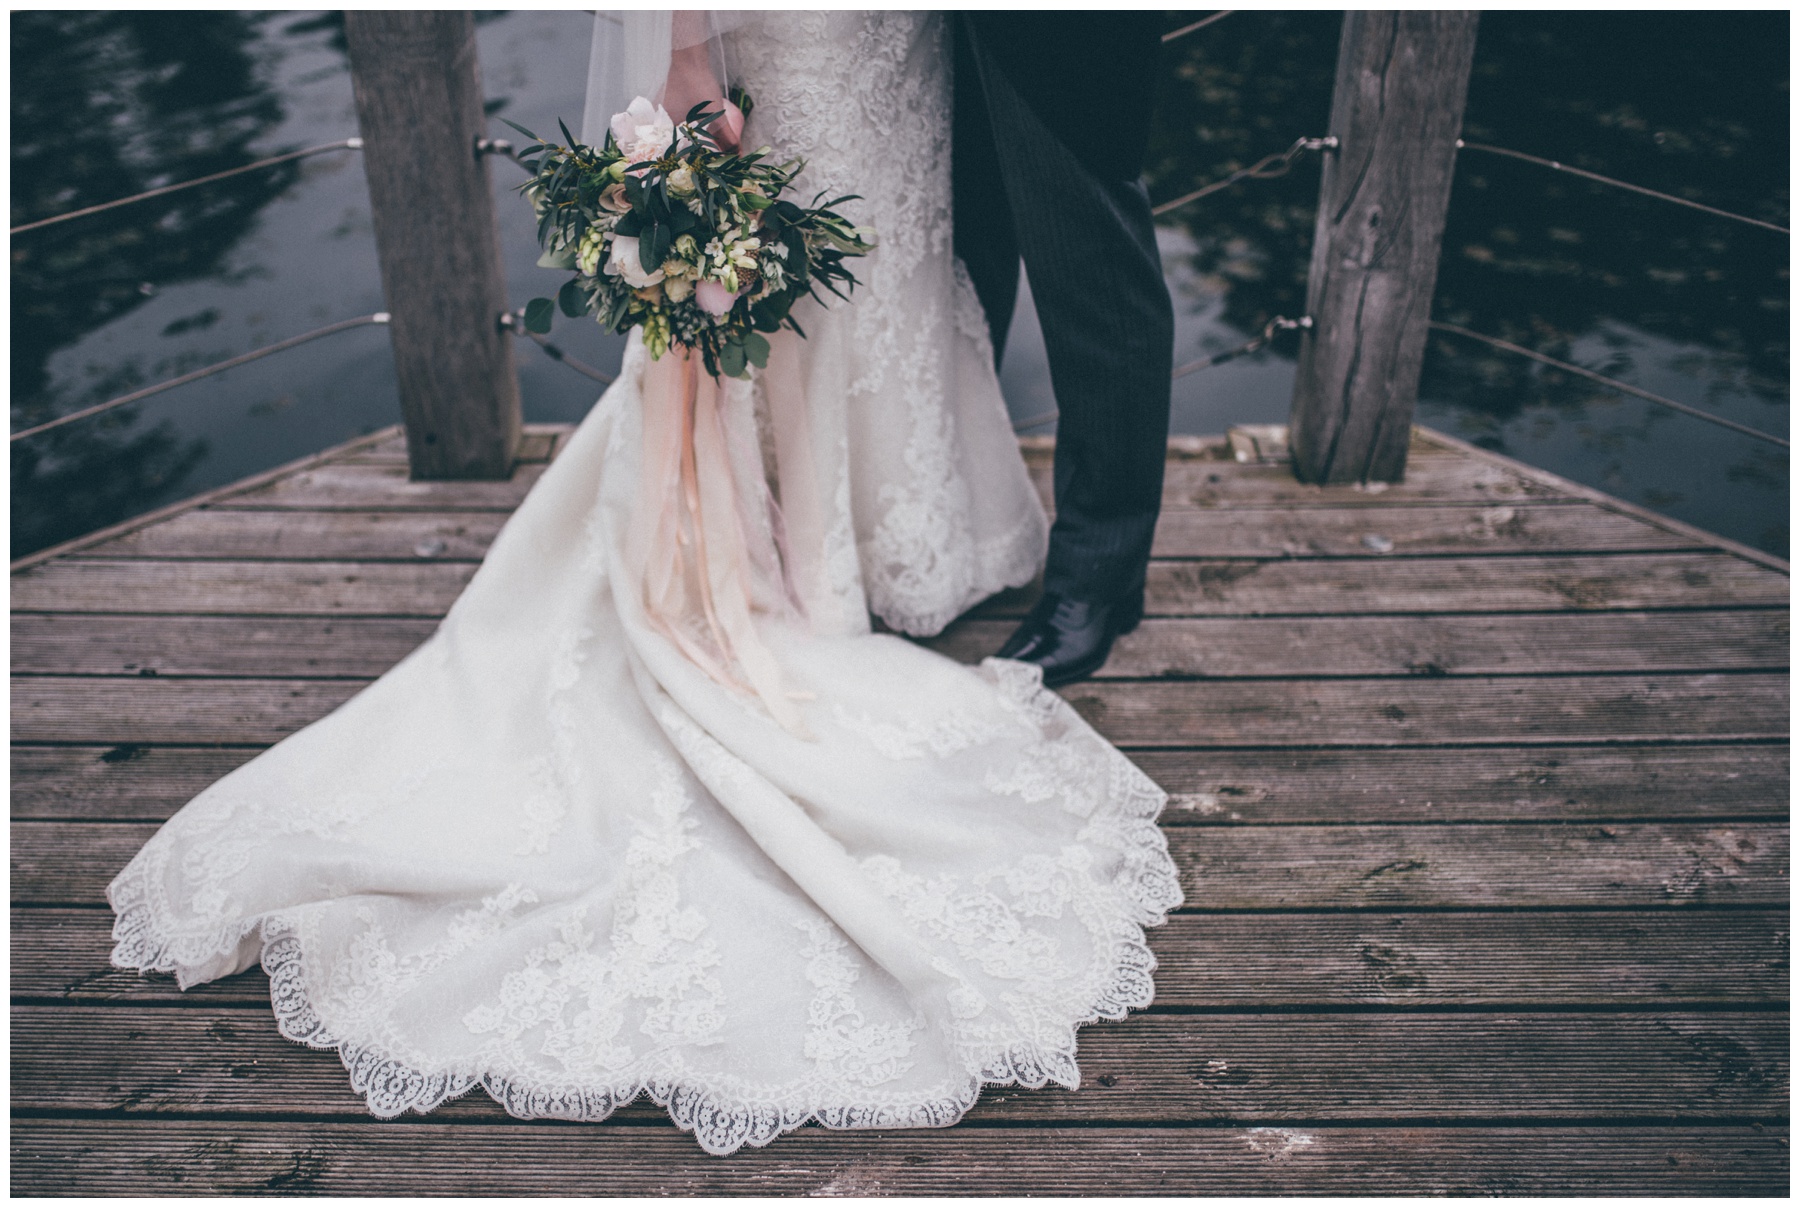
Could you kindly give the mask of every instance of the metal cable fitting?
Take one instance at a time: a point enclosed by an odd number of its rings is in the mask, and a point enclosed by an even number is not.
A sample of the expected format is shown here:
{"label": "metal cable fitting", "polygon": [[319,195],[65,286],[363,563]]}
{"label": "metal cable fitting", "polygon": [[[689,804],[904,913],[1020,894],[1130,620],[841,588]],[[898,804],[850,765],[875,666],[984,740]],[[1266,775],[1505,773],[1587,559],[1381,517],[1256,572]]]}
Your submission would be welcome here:
{"label": "metal cable fitting", "polygon": [[1248,167],[1237,171],[1223,179],[1152,208],[1152,216],[1160,216],[1247,179],[1268,179],[1285,175],[1291,168],[1294,161],[1303,153],[1335,150],[1340,146],[1337,136],[1330,135],[1322,137],[1301,137],[1284,151],[1267,156]]}

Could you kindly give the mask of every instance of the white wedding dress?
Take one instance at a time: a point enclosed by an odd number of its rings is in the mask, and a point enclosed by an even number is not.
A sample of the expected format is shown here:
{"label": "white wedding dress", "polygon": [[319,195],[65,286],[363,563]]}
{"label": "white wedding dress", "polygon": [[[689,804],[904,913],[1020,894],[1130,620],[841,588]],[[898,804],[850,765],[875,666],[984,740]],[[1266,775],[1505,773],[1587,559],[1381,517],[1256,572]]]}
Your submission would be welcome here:
{"label": "white wedding dress", "polygon": [[[943,18],[930,14],[765,13],[730,34],[755,109],[746,138],[810,160],[803,191],[862,192],[855,214],[881,237],[853,304],[805,312],[806,341],[784,333],[759,384],[728,383],[722,399],[743,481],[777,478],[805,622],[762,616],[758,633],[798,696],[806,737],[777,724],[754,696],[721,686],[647,623],[627,548],[639,478],[646,352],[634,337],[621,373],[496,540],[478,573],[431,640],[346,705],[210,787],[166,824],[111,885],[119,966],[175,973],[184,987],[263,963],[283,1034],[338,1053],[377,1116],[427,1110],[479,1084],[516,1116],[596,1120],[646,1094],[714,1154],[763,1143],[812,1119],[836,1129],[949,1125],[988,1083],[1077,1086],[1076,1026],[1149,1004],[1153,963],[1141,933],[1181,900],[1157,818],[1163,793],[1039,682],[1035,667],[996,659],[970,669],[868,627],[868,609],[905,632],[931,633],[987,594],[1030,580],[1042,555],[1046,524],[1009,429],[974,293],[950,252],[947,59]],[[811,439],[798,453],[766,435],[799,414]]]}

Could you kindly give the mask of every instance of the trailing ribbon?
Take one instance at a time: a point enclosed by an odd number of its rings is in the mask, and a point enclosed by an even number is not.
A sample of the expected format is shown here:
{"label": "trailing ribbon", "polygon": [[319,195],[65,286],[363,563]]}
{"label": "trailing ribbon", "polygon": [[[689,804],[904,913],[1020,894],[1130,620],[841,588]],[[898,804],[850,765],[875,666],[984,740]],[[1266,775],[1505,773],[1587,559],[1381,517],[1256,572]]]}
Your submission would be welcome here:
{"label": "trailing ribbon", "polygon": [[[671,641],[682,654],[720,684],[758,697],[777,722],[798,738],[813,739],[795,702],[810,697],[788,689],[778,663],[757,632],[755,612],[790,614],[797,606],[780,551],[782,521],[762,480],[740,484],[733,466],[731,430],[723,415],[721,382],[704,371],[686,349],[676,347],[646,365],[642,390],[644,455],[633,543],[642,577],[643,604],[648,622]],[[760,506],[766,523],[754,524],[747,509]]]}

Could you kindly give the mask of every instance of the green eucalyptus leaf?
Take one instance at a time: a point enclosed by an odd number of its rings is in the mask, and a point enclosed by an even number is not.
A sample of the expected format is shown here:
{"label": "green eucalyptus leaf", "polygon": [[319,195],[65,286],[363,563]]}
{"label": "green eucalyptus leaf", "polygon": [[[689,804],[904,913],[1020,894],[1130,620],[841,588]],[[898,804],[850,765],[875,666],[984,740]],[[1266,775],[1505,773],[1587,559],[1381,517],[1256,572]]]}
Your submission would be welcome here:
{"label": "green eucalyptus leaf", "polygon": [[550,299],[540,297],[531,300],[526,304],[524,322],[527,330],[539,334],[546,334],[551,330],[555,305]]}
{"label": "green eucalyptus leaf", "polygon": [[746,377],[746,353],[743,344],[733,342],[722,345],[719,354],[719,370],[725,376],[736,378]]}
{"label": "green eucalyptus leaf", "polygon": [[582,287],[580,277],[568,281],[559,290],[557,302],[564,315],[571,318],[583,317],[587,309],[587,293]]}
{"label": "green eucalyptus leaf", "polygon": [[742,343],[747,360],[758,368],[766,367],[770,351],[768,339],[754,331],[743,334]]}

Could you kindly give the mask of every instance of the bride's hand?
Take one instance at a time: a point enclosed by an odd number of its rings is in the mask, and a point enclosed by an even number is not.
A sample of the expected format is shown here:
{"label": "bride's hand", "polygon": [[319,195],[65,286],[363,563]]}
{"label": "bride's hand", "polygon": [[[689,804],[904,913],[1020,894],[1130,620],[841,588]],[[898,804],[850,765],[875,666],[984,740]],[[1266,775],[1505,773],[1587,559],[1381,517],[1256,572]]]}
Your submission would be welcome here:
{"label": "bride's hand", "polygon": [[723,109],[723,115],[706,128],[708,136],[724,151],[734,152],[739,149],[745,118],[739,107],[725,97],[723,87],[713,71],[708,44],[699,43],[675,51],[672,56],[665,92],[665,108],[678,123],[695,104],[705,102],[709,109]]}

